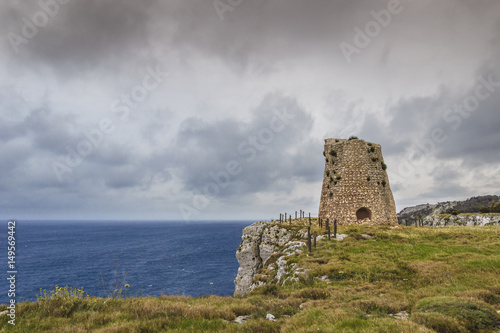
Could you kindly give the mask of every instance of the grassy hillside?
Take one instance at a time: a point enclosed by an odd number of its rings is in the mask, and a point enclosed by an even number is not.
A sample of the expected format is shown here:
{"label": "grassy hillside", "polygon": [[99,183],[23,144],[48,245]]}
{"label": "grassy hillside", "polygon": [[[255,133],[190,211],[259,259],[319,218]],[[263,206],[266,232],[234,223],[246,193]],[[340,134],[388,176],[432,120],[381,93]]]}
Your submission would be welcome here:
{"label": "grassy hillside", "polygon": [[[11,328],[5,316],[0,317],[0,331],[19,332],[193,332],[209,331],[214,332],[500,332],[500,317],[497,313],[500,308],[500,227],[452,227],[440,228],[341,226],[338,232],[350,235],[340,242],[321,240],[311,254],[306,251],[287,259],[289,263],[307,269],[299,281],[277,286],[274,282],[258,288],[248,295],[240,298],[208,296],[195,298],[178,296],[170,296],[135,298],[107,298],[85,297],[84,293],[73,289],[61,289],[45,294],[38,302],[18,304],[16,326]],[[259,278],[264,281],[272,281],[275,271],[264,269]],[[239,315],[253,315],[245,324],[231,323]],[[277,317],[275,323],[265,319],[267,312]],[[409,319],[396,318],[407,315],[403,311],[408,313]],[[321,281],[325,275],[330,281]],[[0,311],[5,310],[6,306],[0,306]],[[371,235],[372,239],[361,235]]]}

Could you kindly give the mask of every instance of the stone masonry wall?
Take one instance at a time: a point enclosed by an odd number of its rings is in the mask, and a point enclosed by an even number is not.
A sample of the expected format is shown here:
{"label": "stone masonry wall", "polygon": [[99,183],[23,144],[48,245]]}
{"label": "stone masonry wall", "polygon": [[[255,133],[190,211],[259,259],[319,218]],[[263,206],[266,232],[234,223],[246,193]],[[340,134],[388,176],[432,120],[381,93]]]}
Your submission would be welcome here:
{"label": "stone masonry wall", "polygon": [[364,223],[382,225],[397,225],[396,209],[387,174],[380,145],[366,142],[359,139],[348,140],[342,139],[326,139],[324,152],[325,158],[325,170],[318,217],[324,219],[329,218],[332,223],[335,218],[341,224],[359,224]]}

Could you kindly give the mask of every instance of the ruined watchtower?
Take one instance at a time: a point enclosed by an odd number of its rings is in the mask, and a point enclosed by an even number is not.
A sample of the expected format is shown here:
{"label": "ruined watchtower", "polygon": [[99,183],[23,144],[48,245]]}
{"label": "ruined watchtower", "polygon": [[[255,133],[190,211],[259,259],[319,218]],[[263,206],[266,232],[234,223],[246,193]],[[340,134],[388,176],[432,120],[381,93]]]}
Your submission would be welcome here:
{"label": "ruined watchtower", "polygon": [[359,139],[326,139],[324,151],[325,161],[325,169],[319,211],[319,217],[323,219],[329,218],[331,222],[335,219],[341,224],[356,224],[365,223],[377,225],[397,225],[396,209],[386,170],[387,166],[384,162],[380,145],[366,142]]}

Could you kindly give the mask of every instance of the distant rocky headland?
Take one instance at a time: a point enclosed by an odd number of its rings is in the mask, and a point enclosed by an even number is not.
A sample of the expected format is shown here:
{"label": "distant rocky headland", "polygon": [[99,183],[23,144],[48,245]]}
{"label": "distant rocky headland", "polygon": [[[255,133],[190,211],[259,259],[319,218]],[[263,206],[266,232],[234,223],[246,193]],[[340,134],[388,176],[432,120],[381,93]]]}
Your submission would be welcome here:
{"label": "distant rocky headland", "polygon": [[496,195],[485,195],[470,198],[463,201],[452,201],[440,202],[436,204],[423,204],[406,208],[397,214],[399,224],[403,225],[430,226],[440,226],[463,225],[475,226],[500,225],[500,197]]}

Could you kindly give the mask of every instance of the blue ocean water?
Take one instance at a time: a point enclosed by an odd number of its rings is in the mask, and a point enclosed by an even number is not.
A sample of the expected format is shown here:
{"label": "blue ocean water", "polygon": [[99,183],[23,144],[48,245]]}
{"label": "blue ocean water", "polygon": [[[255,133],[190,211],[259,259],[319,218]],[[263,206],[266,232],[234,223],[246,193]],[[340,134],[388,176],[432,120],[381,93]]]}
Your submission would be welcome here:
{"label": "blue ocean water", "polygon": [[[241,240],[242,229],[254,221],[221,222],[203,221],[198,222],[104,221],[68,221],[64,222],[32,221],[17,221],[16,232],[16,260],[17,268],[16,295],[17,301],[35,300],[40,289],[53,289],[55,285],[82,288],[91,296],[107,296],[116,286],[131,285],[127,292],[129,296],[158,296],[162,294],[198,296],[208,294],[227,296],[232,295],[238,266],[235,254]],[[0,286],[0,304],[8,303],[7,291],[8,284],[5,276]],[[5,246],[3,258],[0,251],[2,275],[6,276],[7,268],[7,250]],[[0,230],[2,242],[7,239],[7,223]]]}

